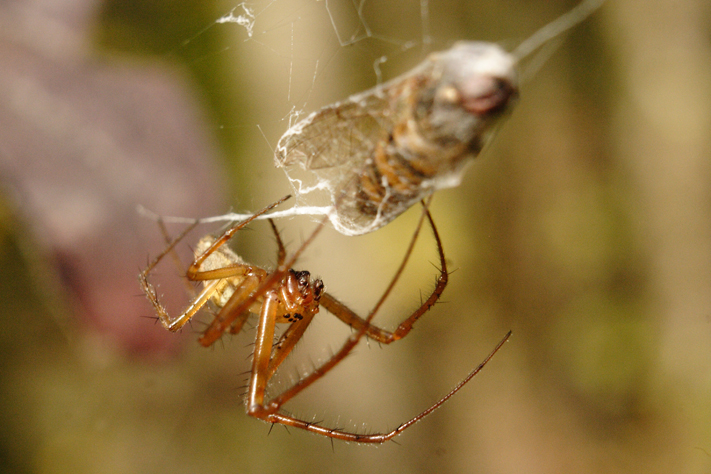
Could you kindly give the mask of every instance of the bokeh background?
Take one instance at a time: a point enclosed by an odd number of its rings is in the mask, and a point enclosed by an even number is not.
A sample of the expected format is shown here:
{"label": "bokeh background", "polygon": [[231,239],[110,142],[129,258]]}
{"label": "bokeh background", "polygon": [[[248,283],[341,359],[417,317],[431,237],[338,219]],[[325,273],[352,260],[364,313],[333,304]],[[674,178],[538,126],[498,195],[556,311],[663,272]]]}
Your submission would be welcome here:
{"label": "bokeh background", "polygon": [[[343,45],[362,25],[351,2],[280,1],[253,5],[257,13],[251,38],[243,26],[215,22],[226,13],[245,14],[240,4],[223,2],[9,0],[0,5],[0,371],[0,471],[50,473],[223,472],[710,473],[711,467],[711,4],[704,0],[610,0],[592,17],[572,31],[522,87],[520,103],[458,188],[437,193],[432,207],[453,273],[442,303],[417,324],[411,336],[390,347],[364,346],[329,376],[287,407],[304,418],[363,431],[389,430],[435,401],[478,363],[510,328],[515,334],[479,376],[444,407],[390,443],[377,448],[348,444],[264,424],[245,416],[242,399],[253,328],[208,350],[196,344],[200,321],[176,335],[157,326],[135,280],[138,272],[162,247],[156,224],[136,213],[137,204],[165,215],[197,217],[259,208],[290,191],[284,175],[273,168],[270,148],[287,127],[291,108],[311,110],[376,84],[373,62],[384,55],[384,80],[407,70],[423,59],[420,2],[364,2],[361,12],[373,35]],[[414,210],[373,235],[349,239],[326,229],[298,265],[322,277],[330,291],[365,314],[393,273],[420,211]],[[573,1],[431,1],[428,8],[433,51],[462,38],[497,41],[509,48],[575,5]],[[402,282],[378,321],[391,328],[432,288],[436,256],[432,239],[424,235]],[[322,359],[349,334],[323,312],[273,389],[289,382],[298,366]],[[274,240],[262,223],[241,234],[235,247],[251,261],[266,265],[275,262]],[[173,312],[187,300],[177,271],[167,263],[155,276]],[[309,218],[279,221],[292,250],[314,226]]]}

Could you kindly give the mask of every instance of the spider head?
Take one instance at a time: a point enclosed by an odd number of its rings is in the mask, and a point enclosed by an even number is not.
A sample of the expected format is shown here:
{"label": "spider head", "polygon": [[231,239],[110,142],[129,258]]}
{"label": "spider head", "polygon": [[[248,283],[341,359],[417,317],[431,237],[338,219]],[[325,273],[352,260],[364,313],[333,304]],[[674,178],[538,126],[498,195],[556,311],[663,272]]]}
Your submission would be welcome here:
{"label": "spider head", "polygon": [[291,268],[284,281],[281,292],[282,300],[285,307],[286,319],[291,322],[301,319],[303,314],[307,312],[316,313],[319,309],[319,301],[324,289],[324,283],[319,279],[311,280],[310,272],[306,271],[296,271]]}

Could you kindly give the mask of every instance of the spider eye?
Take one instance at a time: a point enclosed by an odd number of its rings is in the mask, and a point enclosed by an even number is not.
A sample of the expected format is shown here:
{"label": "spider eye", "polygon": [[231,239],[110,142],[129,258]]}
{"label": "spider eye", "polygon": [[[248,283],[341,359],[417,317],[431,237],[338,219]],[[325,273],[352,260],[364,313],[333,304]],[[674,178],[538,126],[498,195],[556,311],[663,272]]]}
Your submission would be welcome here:
{"label": "spider eye", "polygon": [[287,319],[291,322],[299,321],[303,319],[303,315],[299,313],[295,313],[288,315]]}

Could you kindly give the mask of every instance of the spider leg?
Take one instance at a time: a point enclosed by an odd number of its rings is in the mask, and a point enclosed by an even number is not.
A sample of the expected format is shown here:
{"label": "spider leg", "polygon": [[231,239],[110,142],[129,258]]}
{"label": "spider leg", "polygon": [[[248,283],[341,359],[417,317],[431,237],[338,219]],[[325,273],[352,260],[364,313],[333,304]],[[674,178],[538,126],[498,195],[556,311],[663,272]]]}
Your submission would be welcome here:
{"label": "spider leg", "polygon": [[[199,339],[200,344],[207,347],[214,343],[227,330],[234,334],[238,333],[242,328],[248,317],[251,304],[247,306],[241,304],[250,298],[267,274],[264,270],[246,264],[234,264],[211,270],[199,270],[206,259],[232,238],[233,235],[259,216],[267,212],[287,200],[290,196],[285,197],[267,206],[247,219],[229,228],[207,249],[193,261],[188,270],[187,275],[190,280],[197,281],[214,280],[218,282],[222,278],[245,277],[233,294],[219,312],[208,328]],[[273,222],[271,227],[275,228]],[[212,289],[217,285],[213,284]],[[256,301],[255,297],[252,302]]]}
{"label": "spider leg", "polygon": [[247,411],[249,415],[268,421],[268,414],[265,409],[264,402],[266,387],[269,380],[268,368],[270,361],[275,330],[278,302],[278,297],[274,291],[270,291],[264,294],[264,301],[260,311],[252,363],[252,368],[248,391]]}
{"label": "spider leg", "polygon": [[[182,328],[207,302],[213,294],[220,281],[218,279],[207,284],[202,290],[190,303],[183,313],[174,319],[167,319],[167,312],[163,315],[159,314],[161,321],[166,329],[175,332]],[[165,315],[166,320],[162,319]]]}
{"label": "spider leg", "polygon": [[[310,311],[302,314],[302,319],[294,322],[288,328],[281,336],[278,342],[274,345],[268,371],[268,378],[271,378],[301,338],[316,314]],[[273,232],[275,236],[278,248],[277,255],[277,262],[278,266],[283,266],[286,256],[286,250],[275,223],[272,219],[268,219]]]}
{"label": "spider leg", "polygon": [[[290,256],[288,260],[284,260],[273,272],[266,277],[255,291],[249,298],[242,302],[242,304],[236,311],[240,313],[248,309],[263,295],[268,291],[276,286],[278,282],[282,280],[289,270],[295,263],[307,247],[313,242],[329,220],[337,207],[346,196],[345,190],[344,186],[344,192],[341,193],[334,203],[331,211],[327,214],[318,222],[317,226],[294,254]],[[277,203],[282,202],[291,196],[287,196]],[[282,242],[276,231],[278,242]],[[281,248],[278,257],[281,261]],[[355,173],[351,180],[355,179],[357,175]],[[283,248],[283,243],[279,245]]]}
{"label": "spider leg", "polygon": [[[194,280],[207,280],[217,278],[224,278],[219,270],[215,270],[206,272],[200,271],[200,267],[209,256],[231,239],[233,235],[258,217],[276,207],[291,197],[288,195],[267,206],[247,219],[229,228],[202,254],[196,258],[190,266],[187,273],[189,279]],[[234,276],[228,272],[227,276]]]}
{"label": "spider leg", "polygon": [[308,311],[303,314],[301,320],[293,322],[282,335],[277,343],[273,346],[273,351],[268,370],[268,377],[271,378],[301,338],[309,325],[315,316],[314,312]]}
{"label": "spider leg", "polygon": [[[177,252],[176,252],[174,248],[169,252],[174,264],[180,275],[185,275],[184,266]],[[157,223],[165,241],[166,245],[170,245],[172,241],[170,235],[163,219],[159,216],[157,220]],[[181,280],[184,284],[186,290],[191,297],[195,297],[196,289],[191,285],[189,280],[185,278],[181,278]]]}
{"label": "spider leg", "polygon": [[[232,265],[219,270],[201,271],[199,269],[203,262],[235,233],[256,218],[282,203],[291,197],[287,195],[281,199],[259,211],[248,219],[230,228],[208,249],[192,262],[187,272],[187,279],[195,281],[215,280],[207,284],[199,294],[193,298],[187,309],[174,320],[170,317],[165,307],[159,302],[158,295],[154,287],[148,280],[148,275],[166,255],[173,252],[176,245],[192,230],[200,223],[199,219],[188,226],[174,239],[164,249],[139,275],[139,283],[143,291],[154,308],[163,326],[167,329],[174,332],[183,327],[199,310],[207,302],[218,286],[222,278],[246,275],[251,267],[240,265]],[[169,239],[167,231],[163,230],[164,238]]]}
{"label": "spider leg", "polygon": [[[400,266],[378,302],[367,318],[362,319],[332,297],[327,298],[329,306],[340,312],[336,315],[346,322],[353,325],[357,330],[331,358],[276,397],[265,403],[264,396],[266,384],[286,355],[277,360],[275,356],[268,365],[264,360],[259,365],[255,361],[253,367],[253,383],[250,387],[250,402],[248,411],[251,415],[271,423],[278,423],[302,429],[336,439],[365,443],[382,443],[393,438],[437,409],[456,393],[479,372],[509,338],[510,331],[482,363],[472,371],[448,393],[427,409],[390,432],[365,435],[337,429],[330,429],[279,412],[282,405],[325,375],[346,357],[365,334],[380,334],[382,339],[390,341],[399,339],[408,333],[416,320],[430,308],[441,295],[447,282],[446,264],[443,253],[440,239],[428,210],[429,201],[424,204],[423,213]],[[438,246],[442,267],[437,286],[427,300],[389,336],[381,336],[387,332],[371,324],[373,318],[401,275],[414,246],[425,217],[429,218]],[[260,320],[260,326],[267,323],[268,319],[264,315]],[[264,370],[267,374],[256,376],[255,372]],[[273,338],[273,322],[270,331],[266,334]],[[290,349],[294,342],[286,342]],[[264,342],[264,334],[258,341]],[[266,347],[261,353],[265,353]]]}
{"label": "spider leg", "polygon": [[323,228],[329,216],[325,216],[318,224],[316,228],[311,234],[303,243],[299,249],[283,264],[278,266],[274,271],[266,276],[252,294],[242,302],[235,310],[236,313],[240,314],[253,306],[255,302],[271,289],[275,287],[284,277],[288,273],[289,269],[296,261],[306,247],[312,243]]}
{"label": "spider leg", "polygon": [[[321,297],[320,304],[345,323],[359,331],[365,328],[365,334],[370,338],[385,344],[389,344],[406,336],[412,328],[415,322],[435,304],[443,292],[448,282],[448,273],[443,249],[440,237],[429,210],[425,207],[424,211],[434,235],[440,259],[440,271],[435,288],[425,302],[398,326],[396,330],[391,332],[369,323],[331,295],[325,292]],[[409,255],[409,251],[405,258],[405,263]]]}
{"label": "spider leg", "polygon": [[261,280],[260,276],[256,275],[247,275],[220,310],[212,322],[199,338],[198,342],[205,347],[209,347],[224,334],[228,330],[234,334],[240,331],[243,325],[246,321],[250,313],[248,308],[244,310],[239,310],[244,300],[248,299],[259,285]]}
{"label": "spider leg", "polygon": [[278,247],[277,260],[277,266],[283,266],[286,256],[286,251],[282,240],[281,239],[279,232],[273,220],[272,219],[268,219],[269,222],[275,236],[277,243]]}
{"label": "spider leg", "polygon": [[411,253],[425,218],[430,199],[427,203],[423,203],[424,208],[415,231],[412,237],[404,258],[390,283],[373,309],[357,331],[349,337],[338,352],[333,355],[325,362],[308,375],[302,378],[296,383],[269,402],[269,407],[274,414],[282,405],[322,377],[331,370],[346,357],[358,343],[369,327],[371,327],[370,323],[384,301],[389,295],[403,271],[404,268]]}
{"label": "spider leg", "polygon": [[176,245],[193,229],[200,223],[197,219],[195,222],[185,228],[176,238],[171,241],[161,253],[157,255],[139,275],[139,283],[143,291],[154,308],[163,326],[170,331],[176,331],[186,323],[194,314],[207,300],[206,298],[200,299],[205,293],[206,289],[193,301],[192,308],[196,303],[200,304],[194,312],[187,314],[190,308],[183,314],[175,320],[171,319],[165,307],[159,302],[157,293],[154,287],[148,280],[148,275],[168,253],[172,252]]}
{"label": "spider leg", "polygon": [[266,387],[271,375],[269,371],[270,360],[272,351],[272,341],[274,336],[278,303],[276,293],[268,290],[264,295],[264,301],[260,313],[253,357],[252,368],[248,391],[247,410],[249,415],[269,423],[278,423],[303,429],[334,438],[355,441],[360,441],[360,435],[328,429],[278,412],[280,407],[271,402],[265,405],[265,397]]}
{"label": "spider leg", "polygon": [[268,382],[271,377],[269,370],[270,361],[272,350],[272,341],[274,336],[278,303],[278,299],[274,291],[269,291],[264,294],[264,301],[260,313],[252,365],[252,372],[249,383],[247,405],[247,411],[249,415],[272,424],[276,423],[299,428],[334,438],[353,441],[360,441],[359,435],[326,428],[278,412],[279,408],[272,403],[265,404],[265,395]]}
{"label": "spider leg", "polygon": [[[273,400],[265,405],[264,400],[264,394],[269,377],[257,372],[266,368],[266,363],[262,360],[259,365],[256,361],[257,352],[255,348],[255,360],[253,366],[252,378],[250,382],[248,411],[250,415],[270,423],[277,423],[298,428],[328,437],[352,442],[380,444],[392,439],[400,434],[406,429],[424,418],[440,407],[460,390],[474,377],[479,373],[511,336],[510,330],[484,360],[452,389],[435,403],[421,413],[402,424],[393,430],[386,433],[366,434],[359,434],[342,430],[325,428],[315,423],[302,420],[278,412],[279,406]],[[270,328],[265,328],[265,334],[257,341],[268,347],[263,347],[259,356],[263,359],[269,356],[267,336],[273,337],[274,324],[272,320]],[[260,328],[269,319],[260,317]]]}

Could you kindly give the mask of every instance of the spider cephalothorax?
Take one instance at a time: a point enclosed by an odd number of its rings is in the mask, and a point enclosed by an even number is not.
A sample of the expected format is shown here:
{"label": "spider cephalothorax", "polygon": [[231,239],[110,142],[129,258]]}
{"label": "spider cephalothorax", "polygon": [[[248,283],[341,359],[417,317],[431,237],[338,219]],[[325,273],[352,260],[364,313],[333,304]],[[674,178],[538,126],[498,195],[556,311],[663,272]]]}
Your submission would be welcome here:
{"label": "spider cephalothorax", "polygon": [[295,322],[303,319],[305,311],[315,314],[319,311],[319,301],[324,288],[323,282],[319,279],[311,280],[309,271],[297,271],[290,269],[283,279],[278,291],[280,300],[283,306],[284,311],[280,311],[277,316],[277,323]]}

